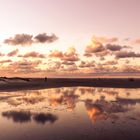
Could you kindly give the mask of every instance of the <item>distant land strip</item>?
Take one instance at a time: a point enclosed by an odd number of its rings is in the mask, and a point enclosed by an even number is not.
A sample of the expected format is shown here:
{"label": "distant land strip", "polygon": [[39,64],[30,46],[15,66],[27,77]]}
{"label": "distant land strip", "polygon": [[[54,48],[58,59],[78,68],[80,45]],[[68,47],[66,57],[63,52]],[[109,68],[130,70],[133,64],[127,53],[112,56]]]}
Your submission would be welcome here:
{"label": "distant land strip", "polygon": [[1,77],[0,80],[0,91],[3,92],[10,91],[27,90],[35,90],[51,88],[68,87],[75,87],[79,86],[84,87],[94,87],[111,88],[140,88],[140,78],[23,78],[17,77],[11,78]]}

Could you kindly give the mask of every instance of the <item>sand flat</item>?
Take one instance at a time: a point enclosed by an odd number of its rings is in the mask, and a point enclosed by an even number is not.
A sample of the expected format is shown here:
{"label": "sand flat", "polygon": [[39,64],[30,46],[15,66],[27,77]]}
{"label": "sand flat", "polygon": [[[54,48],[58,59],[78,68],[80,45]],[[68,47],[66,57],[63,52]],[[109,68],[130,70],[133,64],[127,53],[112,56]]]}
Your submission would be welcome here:
{"label": "sand flat", "polygon": [[8,91],[25,90],[42,89],[49,88],[66,87],[74,87],[78,86],[89,87],[104,87],[121,88],[140,88],[140,78],[103,78],[84,78],[80,79],[76,78],[48,78],[45,82],[45,79],[43,78],[33,78],[15,79],[8,78],[0,80],[0,91]]}

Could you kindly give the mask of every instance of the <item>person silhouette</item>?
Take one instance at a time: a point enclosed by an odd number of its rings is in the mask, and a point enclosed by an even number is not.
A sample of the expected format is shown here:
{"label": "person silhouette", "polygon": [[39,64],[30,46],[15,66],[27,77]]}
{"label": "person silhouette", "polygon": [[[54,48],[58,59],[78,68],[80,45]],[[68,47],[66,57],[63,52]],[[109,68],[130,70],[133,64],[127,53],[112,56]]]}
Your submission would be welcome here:
{"label": "person silhouette", "polygon": [[47,82],[47,77],[44,78],[45,82]]}

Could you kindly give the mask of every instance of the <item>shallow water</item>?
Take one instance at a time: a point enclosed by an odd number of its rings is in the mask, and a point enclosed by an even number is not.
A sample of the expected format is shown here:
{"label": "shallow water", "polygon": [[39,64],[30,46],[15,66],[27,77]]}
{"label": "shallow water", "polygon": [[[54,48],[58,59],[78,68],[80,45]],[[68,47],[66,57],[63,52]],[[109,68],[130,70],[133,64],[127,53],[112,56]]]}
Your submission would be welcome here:
{"label": "shallow water", "polygon": [[78,87],[73,87],[69,88],[62,88],[39,90],[29,91],[7,92],[0,92],[0,140],[53,140],[89,140],[98,139],[119,140],[140,139],[140,89],[126,89],[104,88]]}

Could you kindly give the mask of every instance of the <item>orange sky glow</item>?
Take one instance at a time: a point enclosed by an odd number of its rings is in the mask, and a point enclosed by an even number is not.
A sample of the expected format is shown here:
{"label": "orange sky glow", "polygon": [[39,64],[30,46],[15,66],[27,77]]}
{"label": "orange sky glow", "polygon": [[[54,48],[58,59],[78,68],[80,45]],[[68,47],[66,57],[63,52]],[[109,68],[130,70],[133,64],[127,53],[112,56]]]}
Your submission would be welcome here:
{"label": "orange sky glow", "polygon": [[140,75],[140,32],[139,28],[140,22],[139,18],[140,12],[140,0],[61,0],[0,0],[0,7],[1,10],[0,15],[1,22],[0,31],[0,76],[6,76],[11,77],[15,76],[30,77],[42,77],[46,76],[51,77],[90,77],[99,76],[105,74],[111,75],[113,73],[122,75],[131,73]]}

